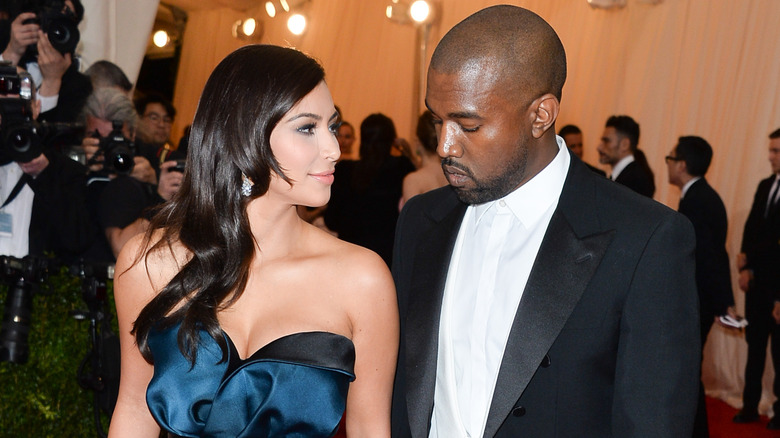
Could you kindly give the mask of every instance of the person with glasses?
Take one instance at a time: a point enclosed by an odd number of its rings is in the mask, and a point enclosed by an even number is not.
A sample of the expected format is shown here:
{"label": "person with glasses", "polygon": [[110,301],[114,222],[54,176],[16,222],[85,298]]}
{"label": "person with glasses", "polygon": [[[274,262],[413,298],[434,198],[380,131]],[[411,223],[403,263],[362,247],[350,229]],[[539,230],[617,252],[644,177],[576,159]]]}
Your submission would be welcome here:
{"label": "person with glasses", "polygon": [[172,159],[177,159],[170,154],[174,149],[170,140],[172,125],[177,112],[169,100],[158,94],[150,93],[134,101],[139,117],[136,141],[139,146],[139,152],[146,157],[158,171],[161,164]]}
{"label": "person with glasses", "polygon": [[[728,315],[738,320],[734,304],[728,255],[726,250],[727,224],[727,216],[725,207],[719,195],[708,183],[705,177],[713,156],[712,148],[705,139],[695,136],[684,136],[679,138],[678,143],[665,159],[667,167],[669,183],[681,189],[681,196],[678,211],[687,217],[693,225],[696,236],[696,282],[699,299],[701,335],[701,342],[703,346],[713,323],[717,317]],[[709,437],[704,391],[704,386],[700,385],[699,403],[694,428],[694,437]]]}

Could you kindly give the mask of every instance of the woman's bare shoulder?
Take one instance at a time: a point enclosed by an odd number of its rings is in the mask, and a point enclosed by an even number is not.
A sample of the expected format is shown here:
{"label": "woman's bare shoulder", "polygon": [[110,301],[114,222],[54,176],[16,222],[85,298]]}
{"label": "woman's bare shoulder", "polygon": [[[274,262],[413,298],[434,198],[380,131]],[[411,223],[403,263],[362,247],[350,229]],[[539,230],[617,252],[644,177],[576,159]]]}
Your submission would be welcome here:
{"label": "woman's bare shoulder", "polygon": [[117,259],[115,272],[117,276],[128,276],[133,282],[148,282],[152,290],[158,291],[166,285],[188,260],[188,251],[177,241],[170,242],[166,241],[162,230],[155,230],[148,239],[144,234],[139,234],[130,239],[123,247]]}

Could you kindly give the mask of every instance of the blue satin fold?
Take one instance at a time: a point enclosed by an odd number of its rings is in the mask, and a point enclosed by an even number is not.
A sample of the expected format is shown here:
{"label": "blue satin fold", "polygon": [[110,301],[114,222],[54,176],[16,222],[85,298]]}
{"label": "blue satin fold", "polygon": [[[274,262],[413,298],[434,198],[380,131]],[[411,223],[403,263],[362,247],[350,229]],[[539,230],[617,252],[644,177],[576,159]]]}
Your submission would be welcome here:
{"label": "blue satin fold", "polygon": [[181,353],[177,344],[178,324],[165,330],[151,330],[148,341],[154,360],[154,375],[147,389],[147,404],[153,416],[162,428],[175,435],[184,437],[330,437],[334,435],[344,411],[349,383],[354,380],[354,345],[347,337],[327,332],[308,332],[289,335],[276,340],[256,352],[244,361],[239,358],[235,347],[228,336],[224,335],[229,348],[227,361],[220,362],[222,353],[216,341],[203,331],[194,367]]}

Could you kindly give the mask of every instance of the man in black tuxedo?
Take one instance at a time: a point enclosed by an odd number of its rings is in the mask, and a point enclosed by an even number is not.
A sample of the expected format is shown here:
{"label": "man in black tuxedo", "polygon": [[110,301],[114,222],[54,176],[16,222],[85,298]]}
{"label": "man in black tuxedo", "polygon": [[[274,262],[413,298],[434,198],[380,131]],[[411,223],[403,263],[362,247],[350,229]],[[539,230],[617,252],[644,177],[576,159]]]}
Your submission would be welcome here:
{"label": "man in black tuxedo", "polygon": [[655,189],[653,173],[643,152],[638,147],[640,131],[639,124],[627,115],[614,115],[607,120],[604,132],[598,147],[600,163],[610,165],[611,169],[610,179],[626,186],[638,193],[651,198],[653,197]]}
{"label": "man in black tuxedo", "polygon": [[[725,248],[727,233],[727,217],[725,207],[719,195],[708,183],[704,177],[712,160],[713,152],[708,142],[701,137],[693,136],[684,136],[679,138],[678,143],[672,152],[666,158],[669,182],[681,189],[681,197],[678,210],[688,218],[693,225],[696,236],[696,281],[700,307],[701,341],[703,345],[716,317],[727,314],[736,318],[731,282],[729,258]],[[704,387],[700,384],[700,395],[693,437],[709,437],[705,400]]]}
{"label": "man in black tuxedo", "polygon": [[[740,271],[739,286],[745,293],[745,316],[749,323],[746,329],[745,338],[748,345],[748,355],[745,370],[745,384],[743,394],[743,409],[732,419],[736,424],[758,421],[758,406],[761,396],[763,375],[768,339],[771,335],[771,352],[775,373],[774,394],[780,397],[780,342],[780,304],[778,294],[780,294],[780,211],[778,199],[780,188],[780,128],[770,134],[769,153],[772,175],[759,183],[744,230],[741,251],[737,259],[737,264]],[[773,405],[775,415],[766,426],[770,429],[780,429],[780,398]]]}
{"label": "man in black tuxedo", "polygon": [[426,104],[433,114],[439,141],[438,151],[449,186],[410,199],[399,217],[393,265],[401,315],[399,359],[393,397],[393,437],[650,437],[685,437],[692,433],[700,365],[700,345],[694,273],[694,232],[684,216],[596,175],[568,150],[553,128],[566,75],[565,51],[554,30],[537,15],[520,7],[501,5],[479,11],[451,29],[435,49],[428,74]]}

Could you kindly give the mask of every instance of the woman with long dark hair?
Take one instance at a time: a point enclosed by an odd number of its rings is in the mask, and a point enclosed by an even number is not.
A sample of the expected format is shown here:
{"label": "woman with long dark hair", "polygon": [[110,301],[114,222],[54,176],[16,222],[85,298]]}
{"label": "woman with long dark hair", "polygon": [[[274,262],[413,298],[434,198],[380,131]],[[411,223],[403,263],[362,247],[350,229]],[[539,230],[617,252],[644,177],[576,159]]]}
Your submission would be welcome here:
{"label": "woman with long dark hair", "polygon": [[389,411],[398,335],[397,309],[393,283],[385,264],[372,252],[341,241],[298,218],[296,205],[319,206],[327,203],[339,149],[335,136],[339,120],[320,64],[296,50],[256,44],[236,50],[217,66],[205,86],[190,132],[187,166],[180,191],[154,218],[147,233],[128,242],[117,259],[115,293],[120,331],[122,362],[119,398],[110,429],[110,437],[157,437],[160,427],[174,436],[200,437],[205,436],[235,437],[332,436],[346,407],[346,429],[349,436],[389,436]]}
{"label": "woman with long dark hair", "polygon": [[399,142],[393,120],[379,112],[365,117],[360,126],[360,160],[342,160],[336,168],[336,181],[333,187],[331,200],[324,214],[325,223],[328,228],[338,233],[339,238],[375,251],[390,265],[392,260],[395,227],[398,217],[398,204],[402,194],[402,182],[404,177],[415,169],[411,161],[404,156],[393,156],[391,153],[394,143]]}

